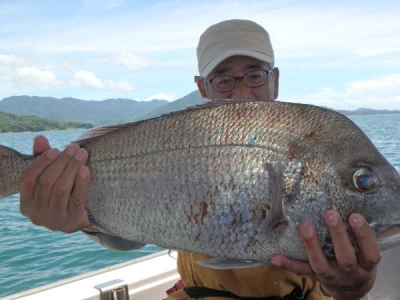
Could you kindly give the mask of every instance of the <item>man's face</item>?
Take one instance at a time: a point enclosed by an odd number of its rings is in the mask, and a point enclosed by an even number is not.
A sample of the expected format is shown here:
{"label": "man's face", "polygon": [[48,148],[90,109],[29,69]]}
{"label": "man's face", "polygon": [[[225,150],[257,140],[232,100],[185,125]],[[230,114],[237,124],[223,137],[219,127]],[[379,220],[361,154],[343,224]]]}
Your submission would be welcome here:
{"label": "man's face", "polygon": [[[271,100],[277,99],[278,94],[279,72],[278,68],[274,68],[265,84],[259,87],[253,88],[245,85],[242,80],[238,80],[235,88],[228,92],[219,92],[214,89],[210,82],[198,81],[198,87],[203,97],[205,98],[217,100],[218,99],[248,99]],[[247,72],[255,70],[269,70],[268,64],[252,57],[242,56],[232,56],[221,62],[207,77],[208,80],[212,80],[215,76],[222,75],[228,75],[236,77],[240,77],[246,74]]]}

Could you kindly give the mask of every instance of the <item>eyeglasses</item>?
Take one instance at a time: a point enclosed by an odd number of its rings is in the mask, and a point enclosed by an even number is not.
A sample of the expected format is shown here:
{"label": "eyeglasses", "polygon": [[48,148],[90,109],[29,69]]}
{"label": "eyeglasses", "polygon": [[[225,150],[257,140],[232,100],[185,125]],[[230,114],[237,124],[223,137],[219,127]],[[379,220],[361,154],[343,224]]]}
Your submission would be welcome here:
{"label": "eyeglasses", "polygon": [[263,85],[267,82],[268,77],[272,70],[254,70],[246,73],[242,77],[237,77],[226,75],[220,75],[216,76],[209,80],[203,79],[204,80],[212,85],[213,88],[218,92],[228,92],[233,90],[236,86],[238,80],[242,80],[243,83],[247,86],[253,88],[259,87]]}

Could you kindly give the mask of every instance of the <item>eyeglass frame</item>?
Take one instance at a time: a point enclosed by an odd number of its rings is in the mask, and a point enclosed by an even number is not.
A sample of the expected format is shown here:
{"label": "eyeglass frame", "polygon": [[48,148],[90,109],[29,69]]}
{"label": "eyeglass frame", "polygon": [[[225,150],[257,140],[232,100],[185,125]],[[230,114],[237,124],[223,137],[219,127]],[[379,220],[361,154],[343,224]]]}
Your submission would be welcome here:
{"label": "eyeglass frame", "polygon": [[[196,83],[200,81],[207,82],[205,83],[210,83],[214,90],[218,92],[224,93],[225,92],[229,92],[236,88],[238,80],[242,80],[243,84],[244,84],[248,87],[252,88],[256,88],[264,85],[268,80],[268,78],[269,74],[273,72],[273,69],[263,70],[265,69],[259,69],[255,70],[251,70],[247,72],[242,76],[237,77],[229,75],[222,75],[224,74],[214,76],[213,78],[209,79],[199,76],[194,76],[194,80]],[[212,83],[213,80],[218,77],[223,77],[221,76],[226,76],[235,79],[235,83],[232,89],[224,91],[220,91],[216,89]],[[250,73],[256,71],[262,71],[266,73],[265,82],[259,85],[255,86],[250,86],[245,82],[244,78]]]}

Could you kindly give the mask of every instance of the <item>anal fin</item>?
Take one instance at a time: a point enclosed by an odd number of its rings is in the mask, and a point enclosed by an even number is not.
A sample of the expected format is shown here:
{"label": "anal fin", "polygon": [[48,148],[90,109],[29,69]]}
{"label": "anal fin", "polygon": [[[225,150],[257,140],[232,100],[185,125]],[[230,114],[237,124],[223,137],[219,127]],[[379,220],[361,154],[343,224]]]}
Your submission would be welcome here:
{"label": "anal fin", "polygon": [[201,266],[206,267],[217,270],[239,269],[251,268],[266,265],[265,263],[259,262],[243,260],[232,259],[220,258],[210,258],[212,259],[201,260],[197,260],[196,263]]}

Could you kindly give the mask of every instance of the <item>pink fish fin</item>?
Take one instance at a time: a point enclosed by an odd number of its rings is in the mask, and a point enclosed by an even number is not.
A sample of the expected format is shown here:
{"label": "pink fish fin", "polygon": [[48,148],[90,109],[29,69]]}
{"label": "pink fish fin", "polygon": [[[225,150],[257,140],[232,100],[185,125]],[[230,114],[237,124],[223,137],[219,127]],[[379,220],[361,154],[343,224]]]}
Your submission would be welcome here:
{"label": "pink fish fin", "polygon": [[98,127],[87,131],[74,142],[77,143],[84,143],[84,141],[88,140],[101,136],[106,135],[110,133],[133,125],[135,123],[126,123],[124,124],[114,125],[110,126]]}
{"label": "pink fish fin", "polygon": [[0,199],[10,196],[19,192],[19,183],[23,170],[26,168],[30,161],[33,161],[34,157],[30,155],[26,155],[6,146],[0,145]]}
{"label": "pink fish fin", "polygon": [[283,164],[280,160],[277,164],[266,163],[265,168],[270,172],[270,192],[271,202],[270,209],[265,218],[262,222],[257,235],[256,234],[256,239],[260,242],[264,242],[273,239],[277,234],[281,234],[286,228],[288,223],[287,218],[284,216],[282,206],[283,174]]}
{"label": "pink fish fin", "polygon": [[256,267],[264,265],[266,265],[265,263],[253,261],[234,259],[220,258],[216,257],[218,258],[214,258],[203,260],[197,260],[196,263],[201,266],[206,267],[217,270],[238,269],[242,269]]}
{"label": "pink fish fin", "polygon": [[206,101],[205,103],[186,108],[186,109],[171,112],[163,114],[152,118],[141,120],[134,122],[130,122],[122,124],[99,127],[89,130],[80,137],[74,142],[82,145],[94,138],[109,134],[109,133],[129,127],[135,126],[141,123],[146,121],[165,117],[167,116],[178,115],[187,111],[203,109],[206,109],[211,107],[215,107],[223,105],[228,105],[237,103],[248,102],[262,102],[266,100],[241,99],[226,99],[222,100],[218,100]]}
{"label": "pink fish fin", "polygon": [[214,107],[222,105],[227,105],[239,103],[254,102],[264,102],[267,100],[255,99],[223,99],[213,100],[207,99],[205,103],[200,104],[190,107],[187,108],[187,110],[200,109],[205,108]]}

